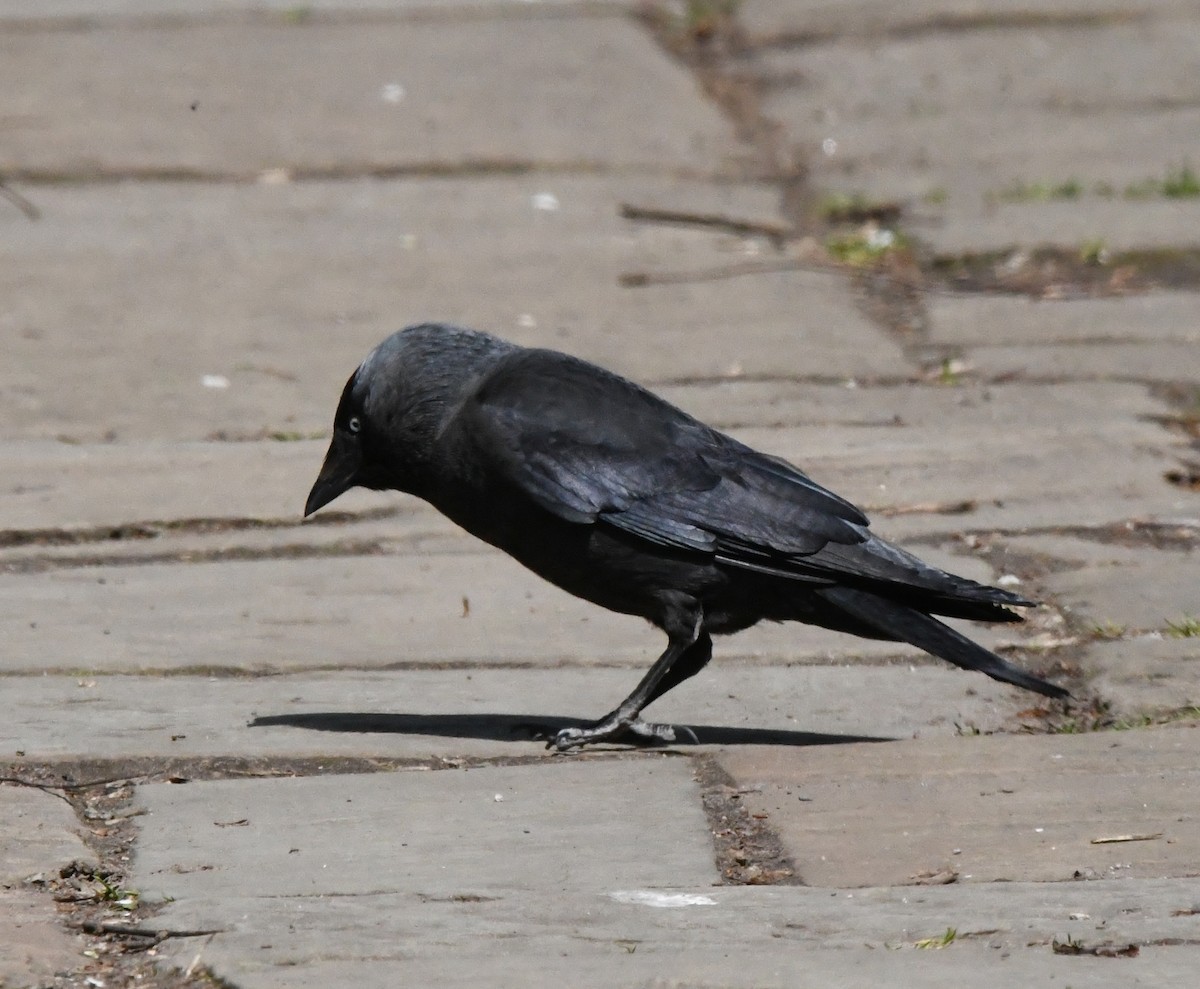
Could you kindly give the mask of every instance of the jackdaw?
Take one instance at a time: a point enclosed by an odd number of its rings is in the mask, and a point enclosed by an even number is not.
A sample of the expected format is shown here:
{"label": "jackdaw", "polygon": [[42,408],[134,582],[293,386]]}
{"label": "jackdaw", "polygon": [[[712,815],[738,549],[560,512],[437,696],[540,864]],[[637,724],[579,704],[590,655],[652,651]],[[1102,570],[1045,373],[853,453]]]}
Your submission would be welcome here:
{"label": "jackdaw", "polygon": [[668,646],[628,697],[596,723],[561,729],[549,744],[559,750],[613,739],[673,741],[674,727],[641,720],[642,708],[703,668],[712,656],[711,635],[738,632],[762,620],[799,621],[874,639],[907,642],[957,665],[1053,698],[1067,697],[1067,691],[1024,672],[931,616],[1011,623],[1022,619],[1006,606],[1030,606],[1031,600],[941,571],[873,534],[865,514],[785,460],[761,453],[686,414],[647,390],[598,366],[553,350],[524,348],[478,331],[425,323],[397,332],[374,349],[348,379],[337,408],[331,444],[305,507],[306,517],[354,486],[410,493],[427,501],[462,528],[504,551],[551,583],[607,609],[643,617],[666,633]]}

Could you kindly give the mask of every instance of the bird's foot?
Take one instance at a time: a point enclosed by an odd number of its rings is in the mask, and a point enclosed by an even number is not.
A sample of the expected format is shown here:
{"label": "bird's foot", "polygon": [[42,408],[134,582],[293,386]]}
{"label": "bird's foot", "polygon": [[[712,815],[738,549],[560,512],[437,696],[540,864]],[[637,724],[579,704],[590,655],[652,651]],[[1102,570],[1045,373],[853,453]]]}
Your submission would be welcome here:
{"label": "bird's foot", "polygon": [[623,718],[615,713],[588,725],[563,728],[547,743],[547,747],[562,752],[585,745],[607,741],[645,746],[662,745],[679,741],[681,736],[692,744],[699,744],[696,736],[690,727],[648,722],[638,718]]}

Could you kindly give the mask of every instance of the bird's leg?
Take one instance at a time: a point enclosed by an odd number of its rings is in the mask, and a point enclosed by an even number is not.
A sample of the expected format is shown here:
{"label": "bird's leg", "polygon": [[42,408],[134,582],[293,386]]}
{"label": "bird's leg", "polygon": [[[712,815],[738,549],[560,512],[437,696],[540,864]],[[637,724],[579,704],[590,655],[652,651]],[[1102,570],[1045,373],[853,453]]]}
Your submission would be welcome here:
{"label": "bird's leg", "polygon": [[644,706],[647,706],[684,681],[694,676],[704,668],[712,658],[712,640],[707,632],[702,632],[693,644],[684,651],[657,683],[647,698]]}
{"label": "bird's leg", "polygon": [[[676,686],[700,672],[710,660],[712,655],[712,639],[707,633],[701,633],[698,639],[680,655],[651,691],[643,706],[647,706]],[[686,735],[692,744],[699,744],[695,734],[688,727],[648,722],[637,717],[624,730],[651,744],[676,741],[677,731]],[[618,712],[614,712],[595,724],[600,725]]]}
{"label": "bird's leg", "polygon": [[[711,658],[711,638],[701,631],[702,615],[697,610],[688,627],[668,630],[668,646],[628,697],[615,709],[600,720],[589,725],[561,729],[547,747],[563,751],[586,744],[615,740],[628,733],[650,741],[671,742],[677,738],[674,726],[643,721],[639,716],[644,707],[667,690],[700,670]],[[680,664],[679,673],[675,672],[676,664]]]}

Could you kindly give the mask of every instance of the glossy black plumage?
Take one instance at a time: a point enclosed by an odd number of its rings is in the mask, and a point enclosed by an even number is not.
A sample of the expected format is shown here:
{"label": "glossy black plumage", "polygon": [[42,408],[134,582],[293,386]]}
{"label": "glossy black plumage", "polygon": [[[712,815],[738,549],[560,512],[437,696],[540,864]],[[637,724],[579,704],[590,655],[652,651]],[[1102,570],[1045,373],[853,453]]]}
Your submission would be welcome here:
{"label": "glossy black plumage", "polygon": [[953,576],[874,536],[863,513],[785,461],[763,454],[702,423],[632,382],[575,358],[554,351],[522,348],[474,331],[429,324],[395,333],[372,352],[347,383],[335,417],[333,442],[305,508],[308,515],[354,485],[408,492],[425,499],[464,528],[505,551],[556,585],[604,607],[645,617],[668,633],[668,648],[627,701],[593,726],[561,731],[555,743],[562,748],[632,733],[673,738],[670,727],[645,724],[638,717],[643,706],[704,666],[711,654],[710,634],[732,633],[764,619],[808,622],[868,637],[911,642],[944,660],[1055,698],[1067,693],[1014,667],[936,620],[933,615],[991,621],[1020,620],[1008,607],[1031,604],[1012,593]]}

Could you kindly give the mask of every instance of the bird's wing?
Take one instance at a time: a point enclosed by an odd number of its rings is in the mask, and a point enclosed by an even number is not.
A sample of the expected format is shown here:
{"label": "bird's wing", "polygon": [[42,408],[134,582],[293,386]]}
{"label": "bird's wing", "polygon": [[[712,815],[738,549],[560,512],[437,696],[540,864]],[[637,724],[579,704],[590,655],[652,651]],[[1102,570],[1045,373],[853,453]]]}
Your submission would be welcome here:
{"label": "bird's wing", "polygon": [[712,554],[731,564],[778,573],[785,559],[815,554],[829,543],[858,544],[869,538],[866,518],[854,507],[782,460],[763,455],[709,428],[640,387],[582,361],[549,351],[523,350],[501,360],[474,388],[447,425],[457,441],[470,443],[472,462],[482,463],[544,509],[571,522],[608,524],[658,545]]}

